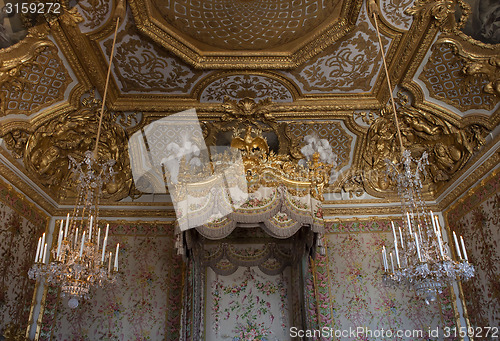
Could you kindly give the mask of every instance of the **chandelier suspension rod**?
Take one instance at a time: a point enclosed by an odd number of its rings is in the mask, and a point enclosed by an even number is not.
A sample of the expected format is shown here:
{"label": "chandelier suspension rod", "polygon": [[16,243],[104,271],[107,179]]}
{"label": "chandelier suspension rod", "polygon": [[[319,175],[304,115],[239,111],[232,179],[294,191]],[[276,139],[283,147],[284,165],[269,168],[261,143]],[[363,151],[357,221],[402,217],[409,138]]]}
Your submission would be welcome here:
{"label": "chandelier suspension rod", "polygon": [[392,85],[391,83],[387,65],[386,60],[384,49],[381,39],[380,31],[379,30],[377,18],[377,14],[379,14],[378,7],[375,2],[375,0],[369,0],[369,7],[373,14],[373,17],[376,30],[382,58],[388,87],[392,106],[395,123],[396,128],[400,147],[401,154],[403,154],[404,148],[403,146],[401,132],[399,126],[399,122],[397,116],[397,114],[394,97],[392,91]]}
{"label": "chandelier suspension rod", "polygon": [[[117,15],[112,46],[111,54],[110,55],[107,73],[102,103],[100,111],[100,115],[97,135],[95,147],[93,155],[96,160],[98,155],[98,146],[100,138],[102,122],[103,119],[105,103],[109,84],[111,69],[114,53],[116,41],[117,33],[119,27],[120,19],[120,15]],[[121,12],[120,6],[123,6],[123,2],[121,1],[117,4],[116,14]]]}

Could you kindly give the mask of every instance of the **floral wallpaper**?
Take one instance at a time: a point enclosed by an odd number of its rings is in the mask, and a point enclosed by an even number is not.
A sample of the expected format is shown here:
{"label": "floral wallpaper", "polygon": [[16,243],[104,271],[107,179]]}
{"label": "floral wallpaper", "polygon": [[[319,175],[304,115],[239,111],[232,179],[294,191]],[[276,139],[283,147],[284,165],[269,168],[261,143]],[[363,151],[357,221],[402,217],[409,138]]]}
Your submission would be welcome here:
{"label": "floral wallpaper", "polygon": [[230,276],[219,276],[208,267],[207,274],[207,294],[205,341],[215,340],[249,341],[258,340],[288,340],[289,314],[288,299],[290,275],[290,268],[285,269],[282,274],[274,276],[265,275],[256,267],[241,267]]}
{"label": "floral wallpaper", "polygon": [[61,298],[53,288],[49,289],[46,296],[40,340],[122,340],[126,341],[137,340],[178,340],[180,324],[182,291],[182,259],[175,255],[173,233],[173,226],[169,224],[130,223],[110,224],[110,232],[109,246],[120,242],[120,273],[116,283],[111,286],[94,290],[90,300],[82,301],[76,309],[67,308],[67,299]]}
{"label": "floral wallpaper", "polygon": [[475,327],[500,327],[500,251],[499,247],[500,235],[500,172],[495,173],[479,186],[473,189],[446,214],[451,229],[463,236],[469,260],[476,268],[475,278],[462,284],[466,307],[470,323]]}
{"label": "floral wallpaper", "polygon": [[30,309],[35,287],[35,282],[29,279],[27,275],[35,257],[37,239],[46,229],[48,222],[48,218],[0,180],[0,340],[3,332],[8,325],[17,325],[15,329],[19,331],[26,330],[30,316]]}
{"label": "floral wallpaper", "polygon": [[[358,334],[354,337],[350,334],[337,334],[337,340],[384,340],[388,337],[377,336],[375,332],[389,329],[394,333],[399,330],[411,333],[415,331],[421,331],[426,339],[433,340],[438,338],[429,335],[429,331],[438,328],[441,333],[444,327],[452,328],[455,324],[452,299],[448,290],[439,296],[438,302],[427,305],[413,293],[400,288],[385,287],[382,282],[381,249],[383,245],[389,245],[392,241],[392,232],[389,232],[389,221],[352,221],[331,223],[328,227],[330,233],[325,236],[327,248],[329,291],[330,289],[331,326],[335,332],[355,330],[360,327],[365,328],[363,332]],[[422,339],[417,333],[409,338],[403,338],[393,337],[394,340]],[[368,331],[373,332],[371,336]]]}

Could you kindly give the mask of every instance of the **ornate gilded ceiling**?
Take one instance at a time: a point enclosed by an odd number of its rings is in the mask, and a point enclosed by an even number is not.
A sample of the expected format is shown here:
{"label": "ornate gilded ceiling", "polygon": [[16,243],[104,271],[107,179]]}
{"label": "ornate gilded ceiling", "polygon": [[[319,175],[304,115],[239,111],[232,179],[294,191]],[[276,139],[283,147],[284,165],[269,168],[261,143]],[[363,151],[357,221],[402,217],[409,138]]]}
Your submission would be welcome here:
{"label": "ornate gilded ceiling", "polygon": [[[262,111],[277,125],[272,131],[280,148],[299,159],[304,136],[313,132],[330,143],[339,160],[327,191],[332,204],[349,200],[372,202],[394,200],[393,184],[388,183],[383,173],[383,159],[397,157],[394,124],[384,109],[389,95],[381,65],[381,57],[371,10],[361,0],[329,1],[300,0],[296,1],[218,0],[208,1],[128,0],[126,15],[119,27],[107,101],[108,113],[101,155],[114,156],[119,162],[119,175],[107,190],[106,200],[115,205],[158,205],[133,185],[127,149],[128,138],[155,121],[186,109],[195,108],[207,138],[210,129],[223,129],[229,103],[240,103],[243,116],[258,121]],[[425,180],[430,197],[436,198],[452,186],[457,177],[489,148],[488,136],[500,123],[500,42],[492,43],[496,36],[485,27],[490,12],[480,14],[486,19],[473,24],[483,30],[483,41],[471,38],[469,17],[476,18],[479,10],[474,0],[381,0],[377,3],[379,24],[392,82],[397,85],[398,112],[404,145],[417,155],[427,150],[432,164]],[[113,38],[115,2],[106,0],[82,0],[59,16],[37,18],[24,39],[0,50],[0,135],[2,139],[2,175],[12,181],[17,175],[19,187],[49,211],[57,210],[57,204],[71,202],[72,186],[67,184],[67,155],[80,155],[95,142],[96,108],[102,94]],[[3,23],[8,32],[19,33],[7,17]]]}

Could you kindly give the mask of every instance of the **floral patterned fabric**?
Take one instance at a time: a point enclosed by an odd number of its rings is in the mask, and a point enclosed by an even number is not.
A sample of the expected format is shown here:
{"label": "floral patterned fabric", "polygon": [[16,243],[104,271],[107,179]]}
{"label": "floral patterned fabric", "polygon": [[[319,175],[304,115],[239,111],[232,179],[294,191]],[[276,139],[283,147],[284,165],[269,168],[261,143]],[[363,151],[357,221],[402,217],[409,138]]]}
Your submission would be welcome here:
{"label": "floral patterned fabric", "polygon": [[475,266],[476,272],[474,278],[462,284],[468,316],[473,327],[491,327],[500,326],[500,283],[499,279],[500,269],[500,249],[498,243],[500,239],[500,172],[496,173],[484,183],[471,191],[451,210],[446,213],[451,229],[463,236],[469,260]]}
{"label": "floral patterned fabric", "polygon": [[241,267],[233,274],[229,276],[219,276],[209,268],[207,274],[207,287],[208,293],[207,297],[206,316],[207,320],[204,340],[209,341],[227,340],[236,341],[248,341],[261,340],[265,341],[288,340],[289,321],[288,298],[289,286],[286,278],[290,276],[290,268],[278,276],[269,276],[262,273],[255,267],[245,268]]}
{"label": "floral patterned fabric", "polygon": [[89,300],[80,302],[80,306],[75,309],[67,308],[67,300],[54,294],[52,288],[47,296],[40,340],[121,340],[125,341],[136,340],[178,340],[179,336],[182,289],[182,260],[174,254],[173,239],[173,225],[162,224],[129,223],[131,224],[110,224],[109,246],[120,242],[120,273],[116,284],[105,288],[100,288],[92,291],[93,297]]}
{"label": "floral patterned fabric", "polygon": [[20,330],[25,330],[28,324],[31,304],[34,292],[35,282],[28,279],[28,271],[33,263],[35,256],[37,239],[46,229],[48,222],[48,218],[2,182],[0,182],[0,336],[6,326],[10,324],[16,324]]}
{"label": "floral patterned fabric", "polygon": [[[379,226],[377,233],[352,233],[339,232],[326,235],[327,253],[329,268],[328,278],[330,293],[330,302],[332,316],[331,327],[338,331],[354,329],[361,327],[374,331],[386,330],[391,329],[394,333],[398,330],[408,331],[421,330],[427,339],[429,329],[453,327],[455,322],[452,302],[448,289],[440,296],[438,302],[427,305],[412,292],[405,289],[385,287],[382,282],[382,274],[381,249],[383,245],[389,245],[392,241],[392,232],[388,231],[389,222],[370,222],[367,226]],[[362,229],[367,229],[364,223],[354,222],[336,224],[330,227],[331,231]],[[341,337],[340,340],[383,340],[387,338],[361,334],[355,338]],[[410,337],[405,340],[422,339],[418,337]],[[328,316],[324,316],[323,320],[328,320]],[[320,291],[324,297],[325,291]],[[395,337],[394,340],[404,339]],[[320,288],[324,288],[320,281]],[[429,337],[433,340],[438,338]]]}

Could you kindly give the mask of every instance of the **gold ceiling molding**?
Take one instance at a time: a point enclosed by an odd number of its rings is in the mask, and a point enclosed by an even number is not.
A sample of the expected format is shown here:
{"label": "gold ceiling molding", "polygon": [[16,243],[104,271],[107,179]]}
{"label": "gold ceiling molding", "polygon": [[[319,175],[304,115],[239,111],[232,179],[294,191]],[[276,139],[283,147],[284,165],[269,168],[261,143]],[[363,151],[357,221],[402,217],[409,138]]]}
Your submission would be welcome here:
{"label": "gold ceiling molding", "polygon": [[[342,37],[354,27],[362,2],[358,0],[345,0],[328,11],[321,9],[319,2],[298,3],[288,0],[249,2],[224,1],[220,2],[203,2],[203,8],[196,9],[198,2],[177,2],[174,7],[168,7],[168,3],[151,0],[129,0],[137,27],[148,36],[196,68],[231,69],[272,69],[293,67],[305,61]],[[299,11],[307,10],[303,14],[312,15],[311,22],[320,20],[318,25],[300,25],[300,17],[295,18]],[[254,14],[250,14],[249,8],[254,8]],[[208,6],[212,6],[212,10],[204,10]],[[288,6],[287,10],[280,10],[284,6]],[[213,12],[217,12],[220,16],[215,16]]]}
{"label": "gold ceiling molding", "polygon": [[[13,186],[22,193],[22,195],[30,199],[49,214],[53,215],[54,210],[54,206],[44,197],[36,190],[29,186],[25,180],[20,178],[18,174],[14,173],[11,168],[7,166],[2,162],[0,162],[0,173],[6,180],[11,188]],[[9,154],[5,152],[3,148],[0,148],[0,153],[5,157],[13,164],[15,162]],[[27,172],[22,170],[22,171],[28,178]]]}
{"label": "gold ceiling molding", "polygon": [[[27,170],[37,178],[40,182],[44,186],[58,198],[63,199],[76,196],[76,187],[69,169],[69,155],[78,161],[82,160],[85,152],[94,148],[97,131],[98,117],[97,113],[100,101],[92,97],[82,99],[82,104],[80,109],[64,114],[47,121],[36,128],[27,141],[24,157],[24,163]],[[132,184],[132,178],[127,150],[128,142],[123,128],[114,122],[112,114],[106,113],[103,122],[103,131],[98,152],[100,158],[105,160],[112,159],[116,161],[114,168],[115,174],[112,181],[103,188],[104,197],[112,201],[116,201],[128,195]]]}
{"label": "gold ceiling molding", "polygon": [[64,91],[71,80],[61,60],[57,54],[58,49],[52,41],[47,38],[48,31],[45,25],[39,25],[28,30],[28,35],[18,43],[9,47],[0,50],[0,103],[1,107],[0,116],[12,114],[24,114],[28,116],[32,113],[63,99]]}

